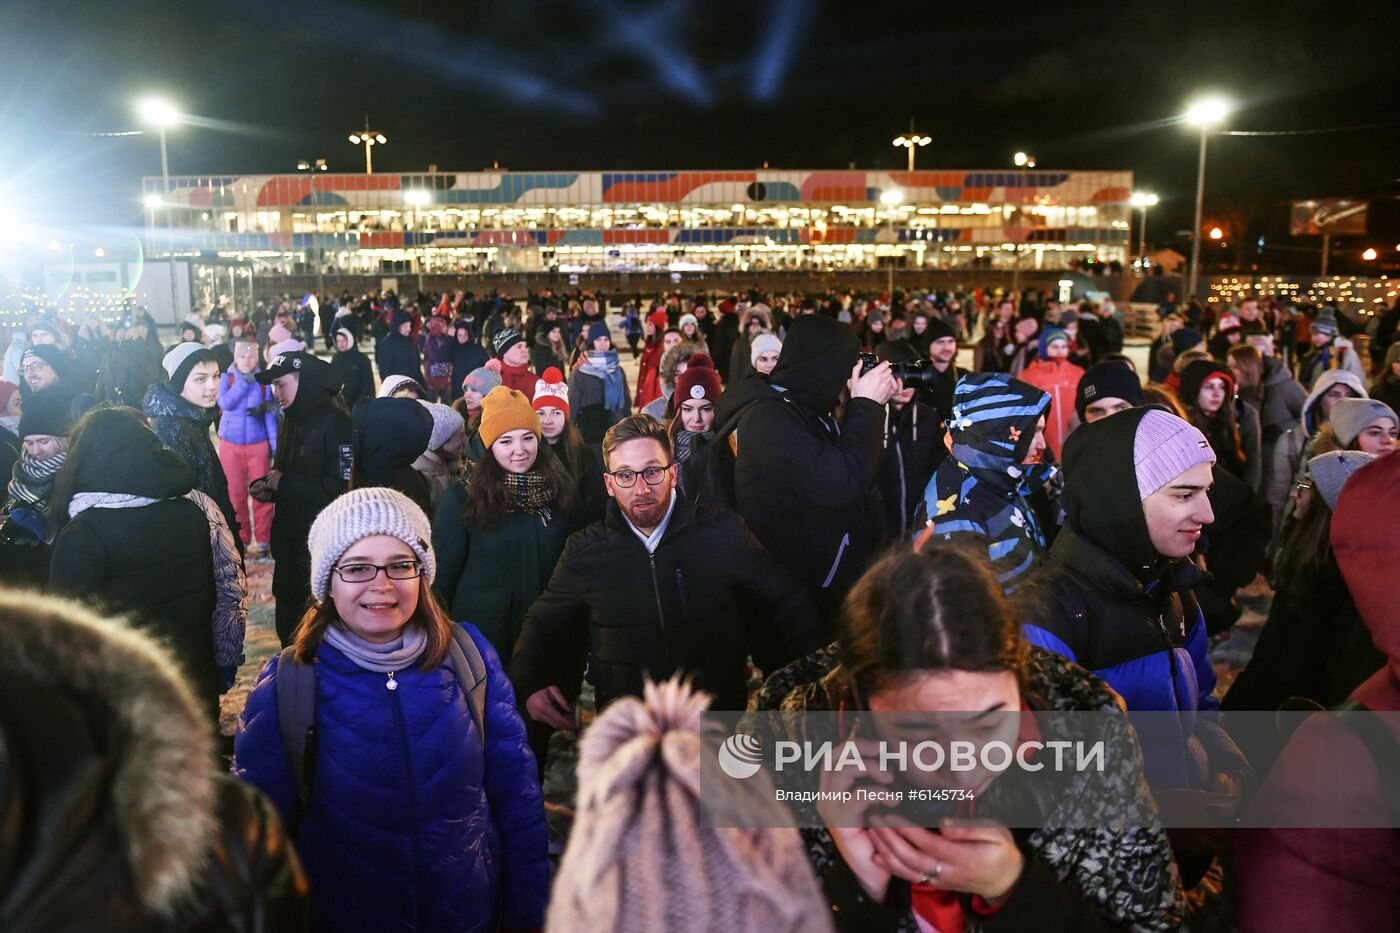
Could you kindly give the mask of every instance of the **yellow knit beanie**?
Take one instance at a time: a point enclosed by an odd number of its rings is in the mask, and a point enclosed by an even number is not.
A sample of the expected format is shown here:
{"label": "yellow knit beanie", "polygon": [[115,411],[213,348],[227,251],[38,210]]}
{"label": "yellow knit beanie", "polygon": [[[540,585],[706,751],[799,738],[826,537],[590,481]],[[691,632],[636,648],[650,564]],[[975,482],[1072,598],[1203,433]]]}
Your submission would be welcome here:
{"label": "yellow knit beanie", "polygon": [[508,432],[521,429],[531,430],[538,438],[541,433],[540,420],[529,399],[520,391],[502,386],[497,386],[484,397],[482,404],[482,414],[478,430],[481,441],[488,448],[502,435]]}

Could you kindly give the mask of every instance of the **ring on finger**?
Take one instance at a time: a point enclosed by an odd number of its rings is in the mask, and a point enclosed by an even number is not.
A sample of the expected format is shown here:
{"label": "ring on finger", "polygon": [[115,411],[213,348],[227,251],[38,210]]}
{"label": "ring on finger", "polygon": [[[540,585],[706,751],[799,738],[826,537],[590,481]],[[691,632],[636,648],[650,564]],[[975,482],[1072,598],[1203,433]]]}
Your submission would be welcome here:
{"label": "ring on finger", "polygon": [[921,874],[917,881],[921,885],[927,885],[938,878],[941,874],[943,867],[940,862],[935,862],[932,871]]}

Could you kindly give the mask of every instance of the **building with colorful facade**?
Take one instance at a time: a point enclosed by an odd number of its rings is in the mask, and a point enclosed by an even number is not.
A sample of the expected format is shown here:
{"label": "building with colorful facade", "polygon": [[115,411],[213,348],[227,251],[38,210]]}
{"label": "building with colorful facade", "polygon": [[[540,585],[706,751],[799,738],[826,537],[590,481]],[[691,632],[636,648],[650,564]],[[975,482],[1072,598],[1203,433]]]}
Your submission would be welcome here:
{"label": "building with colorful facade", "polygon": [[830,171],[466,172],[180,176],[143,179],[149,256],[245,262],[271,272],[336,274],[535,272],[840,270],[897,267],[1051,270],[1070,268],[1073,260],[1128,261],[1131,171],[1057,171],[1036,169],[1000,171]]}

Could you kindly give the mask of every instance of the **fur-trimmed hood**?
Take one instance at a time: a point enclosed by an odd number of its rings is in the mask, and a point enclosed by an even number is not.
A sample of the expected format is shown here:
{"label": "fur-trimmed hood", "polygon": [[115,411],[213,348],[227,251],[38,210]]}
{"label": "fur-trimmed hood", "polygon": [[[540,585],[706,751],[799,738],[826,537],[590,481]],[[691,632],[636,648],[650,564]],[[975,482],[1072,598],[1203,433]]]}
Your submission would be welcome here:
{"label": "fur-trimmed hood", "polygon": [[[80,698],[97,734],[109,737],[101,786],[92,791],[101,797],[93,805],[112,809],[125,841],[134,897],[149,913],[172,917],[196,891],[215,841],[218,805],[211,728],[166,650],[117,620],[100,618],[78,604],[32,593],[0,591],[0,681],[48,686]],[[30,855],[5,851],[9,843],[0,840],[0,865]],[[0,795],[0,816],[25,801]],[[25,748],[7,748],[6,755],[26,755]]]}
{"label": "fur-trimmed hood", "polygon": [[755,318],[759,319],[762,323],[766,332],[773,333],[774,329],[772,311],[765,305],[752,305],[741,313],[739,317],[739,333],[747,334],[750,321]]}

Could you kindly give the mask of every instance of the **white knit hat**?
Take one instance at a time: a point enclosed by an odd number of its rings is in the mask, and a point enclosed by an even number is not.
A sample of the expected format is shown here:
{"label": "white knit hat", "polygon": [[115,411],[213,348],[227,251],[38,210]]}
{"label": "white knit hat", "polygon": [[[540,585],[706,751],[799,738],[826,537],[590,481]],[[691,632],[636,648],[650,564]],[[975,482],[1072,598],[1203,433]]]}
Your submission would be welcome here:
{"label": "white knit hat", "polygon": [[751,363],[756,364],[758,357],[766,352],[781,352],[782,342],[776,335],[762,333],[753,338],[751,342]]}
{"label": "white knit hat", "polygon": [[459,430],[465,430],[465,421],[460,413],[451,406],[419,399],[420,404],[427,408],[433,419],[433,427],[428,449],[437,450],[450,439]]}
{"label": "white knit hat", "polygon": [[405,375],[391,375],[383,379],[377,397],[382,398],[392,397],[393,393],[407,384],[414,386],[421,392],[423,387],[413,378]]}
{"label": "white knit hat", "polygon": [[369,536],[385,535],[397,538],[409,546],[423,563],[422,574],[429,586],[434,581],[436,566],[435,556],[431,543],[431,524],[421,508],[401,492],[384,487],[366,487],[347,492],[331,502],[318,516],[312,526],[308,542],[311,558],[311,589],[316,602],[324,602],[328,594],[332,569],[344,553],[357,542]]}

